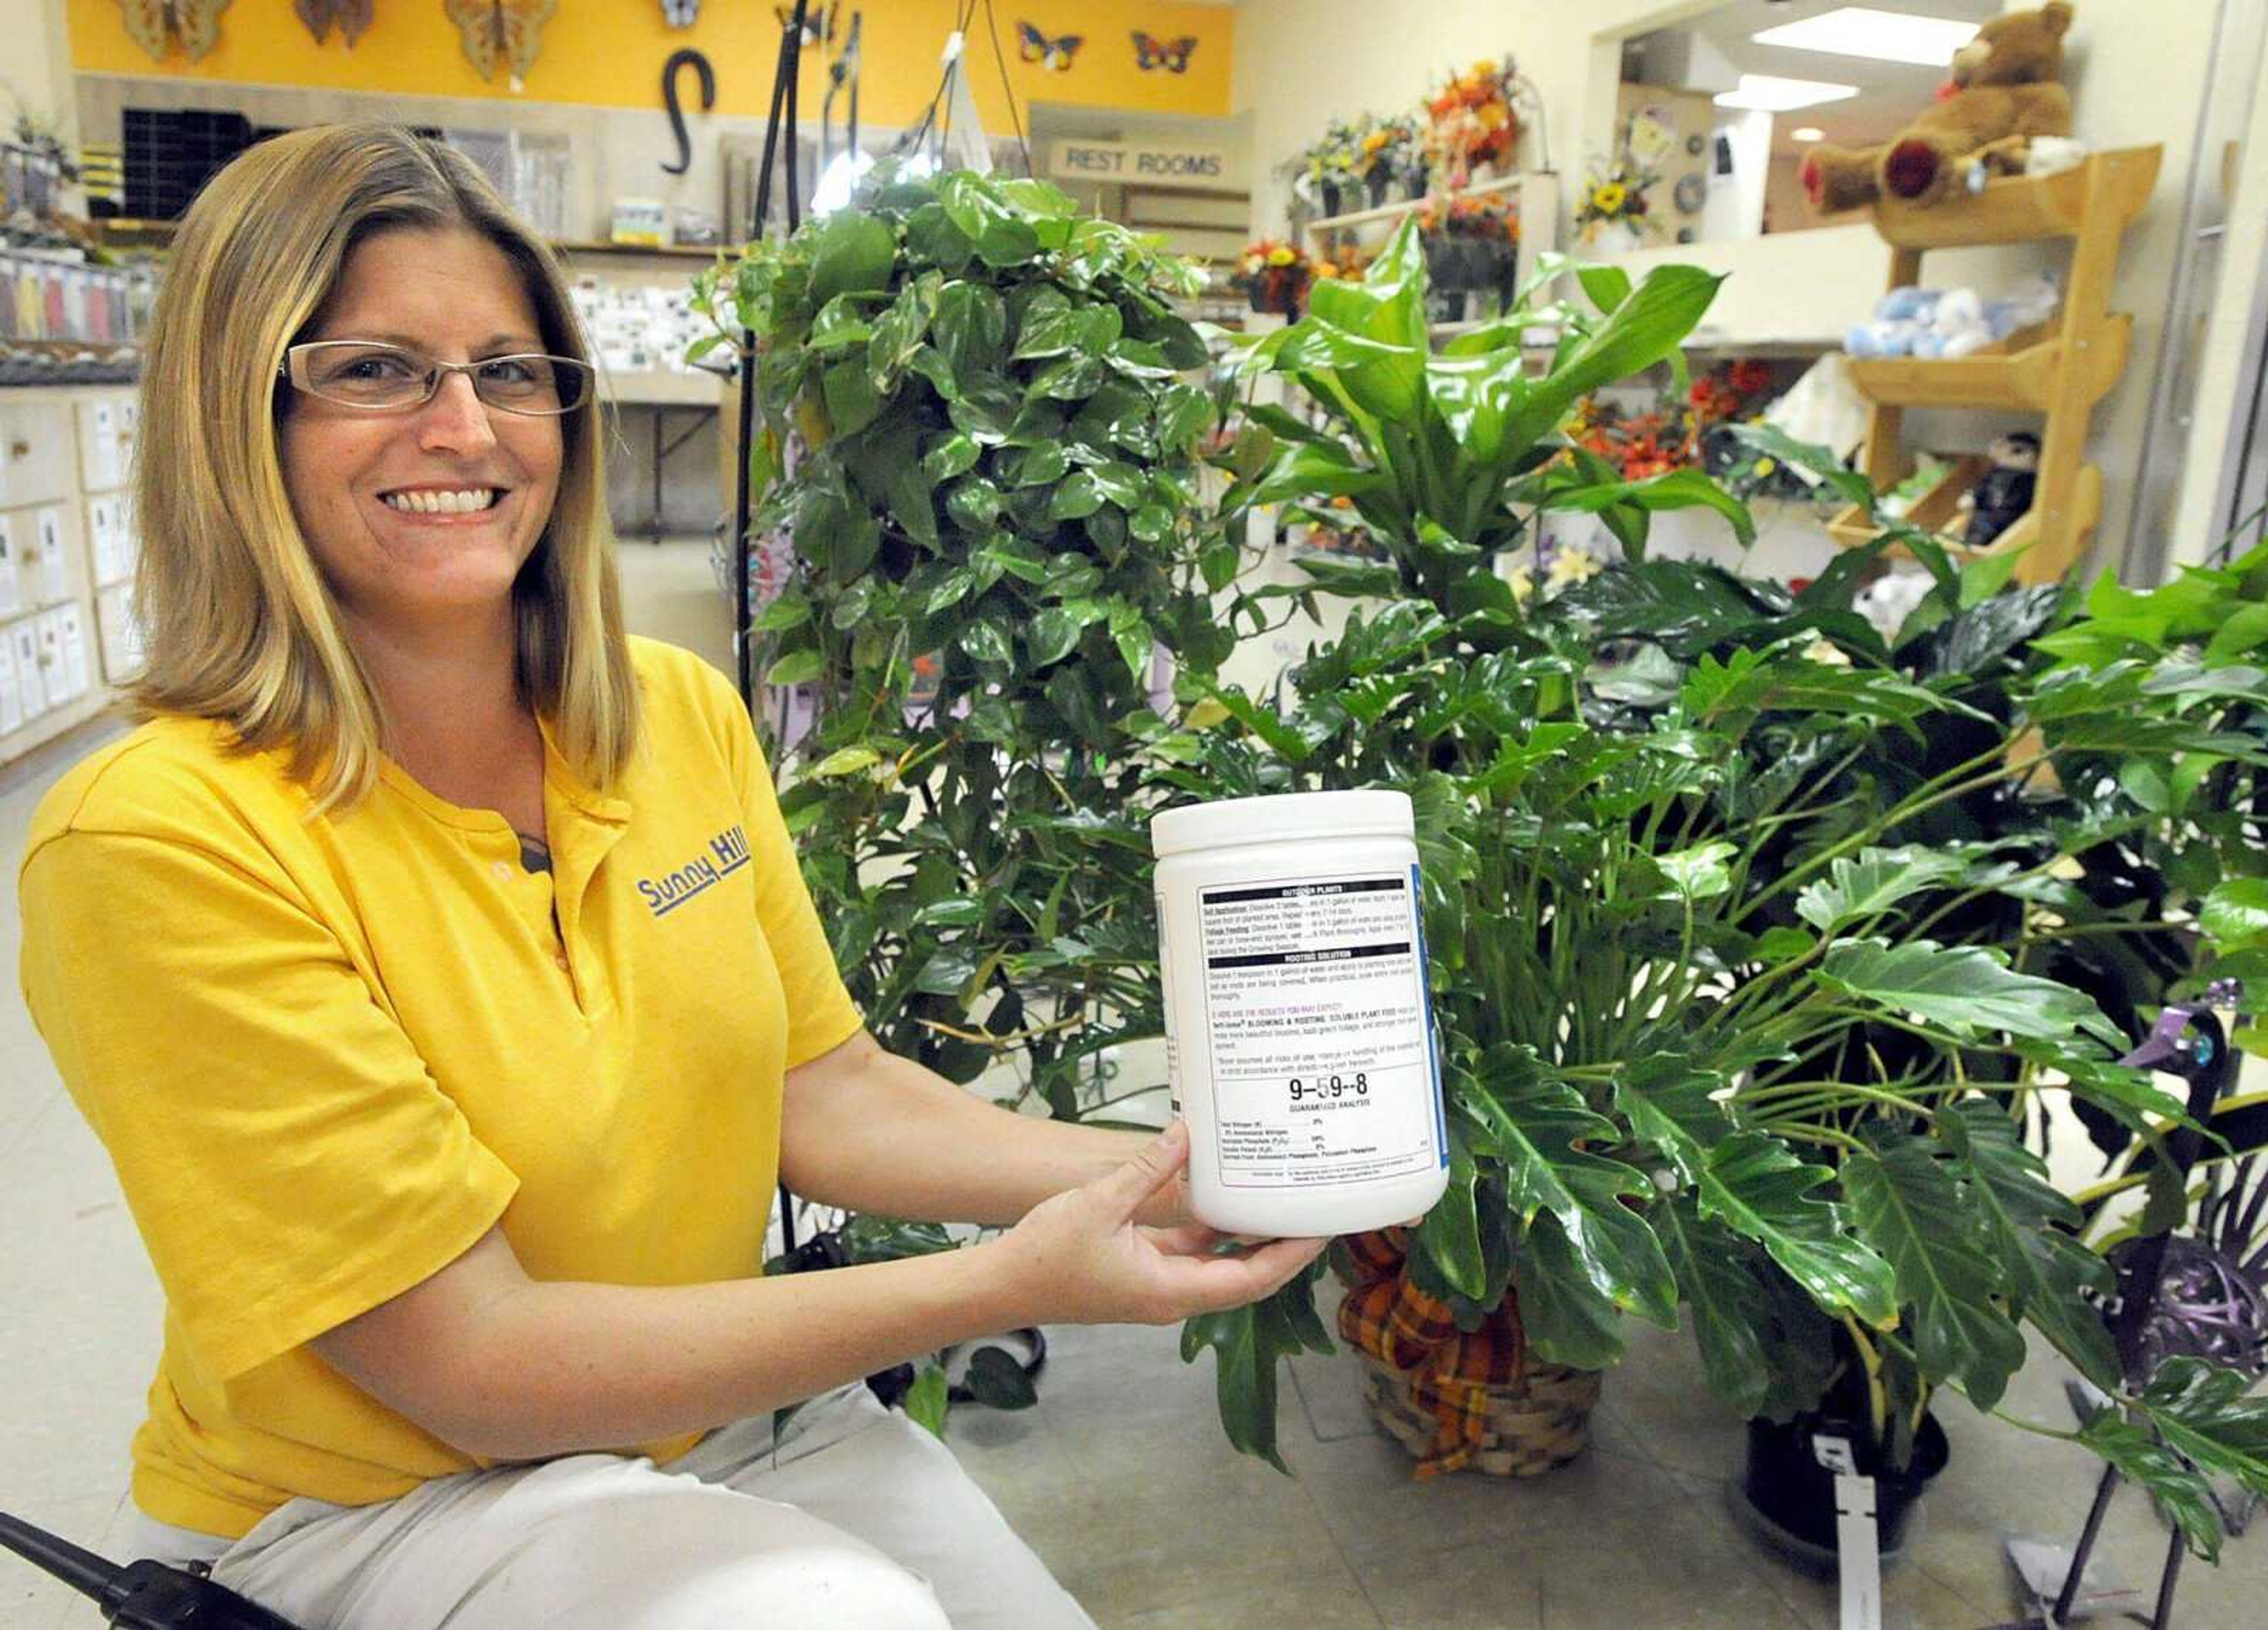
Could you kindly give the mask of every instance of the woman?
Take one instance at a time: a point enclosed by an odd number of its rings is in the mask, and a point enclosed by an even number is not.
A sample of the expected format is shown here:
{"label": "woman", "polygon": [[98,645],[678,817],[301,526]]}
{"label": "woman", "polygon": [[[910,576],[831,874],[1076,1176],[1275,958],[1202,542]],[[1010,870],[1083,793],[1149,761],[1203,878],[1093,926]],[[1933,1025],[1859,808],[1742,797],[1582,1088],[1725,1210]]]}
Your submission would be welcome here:
{"label": "woman", "polygon": [[[1088,1625],[939,1444],[856,1384],[874,1369],[983,1333],[1044,1321],[1169,1321],[1263,1296],[1313,1258],[1320,1242],[1280,1242],[1239,1255],[1178,1215],[1179,1131],[1154,1141],[1005,1115],[873,1043],[834,970],[739,697],[684,653],[625,638],[605,532],[598,419],[583,343],[556,264],[459,156],[367,123],[285,134],[247,152],[210,183],[182,225],[147,350],[138,472],[148,723],[64,778],[36,818],[22,878],[25,992],[66,1082],[109,1150],[167,1296],[164,1357],[133,1455],[144,1554],[211,1563],[216,1578],[310,1629],[529,1626]],[[1015,1224],[989,1243],[942,1257],[768,1280],[757,1277],[775,1175],[816,1201],[936,1220]],[[815,1398],[775,1436],[775,1411]]]}

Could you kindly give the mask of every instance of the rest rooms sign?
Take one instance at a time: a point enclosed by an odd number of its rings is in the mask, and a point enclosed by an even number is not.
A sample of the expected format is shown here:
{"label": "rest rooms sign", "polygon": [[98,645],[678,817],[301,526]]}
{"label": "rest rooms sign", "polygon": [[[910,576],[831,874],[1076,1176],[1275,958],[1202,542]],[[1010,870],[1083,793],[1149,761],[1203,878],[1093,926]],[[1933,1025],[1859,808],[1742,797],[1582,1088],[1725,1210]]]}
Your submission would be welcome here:
{"label": "rest rooms sign", "polygon": [[1227,149],[1145,144],[1060,139],[1055,143],[1050,154],[1050,172],[1058,178],[1238,193],[1246,191],[1238,164]]}

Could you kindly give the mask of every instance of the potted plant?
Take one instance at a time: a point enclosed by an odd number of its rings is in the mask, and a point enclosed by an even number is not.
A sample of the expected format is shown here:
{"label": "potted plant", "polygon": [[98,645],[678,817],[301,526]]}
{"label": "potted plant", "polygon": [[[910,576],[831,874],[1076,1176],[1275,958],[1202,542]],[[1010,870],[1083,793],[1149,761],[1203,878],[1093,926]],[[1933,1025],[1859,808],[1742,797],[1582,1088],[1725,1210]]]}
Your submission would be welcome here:
{"label": "potted plant", "polygon": [[[1123,1037],[1158,1033],[1158,994],[1138,964],[1155,955],[1142,804],[1123,731],[1163,703],[1160,650],[1187,674],[1209,674],[1231,647],[1208,601],[1236,558],[1195,527],[1197,445],[1215,421],[1211,400],[1180,375],[1208,360],[1204,343],[1169,302],[1202,283],[1197,270],[1115,225],[1084,217],[1052,186],[954,172],[923,180],[878,174],[850,207],[704,273],[697,294],[727,344],[746,327],[756,335],[761,432],[750,452],[762,527],[792,526],[799,571],[755,625],[770,682],[817,686],[817,725],[784,758],[783,813],[806,847],[805,873],[851,993],[883,1044],[963,1082],[1003,1062],[1057,1116],[1097,1116],[1098,1056]],[[789,469],[780,452],[792,436],[806,448]]]}
{"label": "potted plant", "polygon": [[[2117,743],[2130,752],[2262,751],[2199,729],[2166,701],[2138,734],[2129,704],[2157,695],[2147,670],[2043,675],[2005,725],[1938,683],[1904,675],[1850,601],[1872,551],[1858,551],[1799,595],[1680,563],[1631,561],[1560,595],[1561,616],[1532,618],[1489,563],[1520,540],[1533,506],[1593,511],[1637,557],[1652,510],[1706,503],[1744,528],[1745,513],[1694,469],[1632,483],[1555,432],[1578,396],[1665,355],[1705,306],[1714,280],[1689,269],[1656,269],[1642,284],[1592,268],[1580,274],[1600,316],[1556,313],[1568,332],[1545,375],[1524,378],[1505,352],[1534,311],[1426,354],[1422,263],[1404,236],[1359,289],[1319,289],[1309,318],[1256,346],[1250,365],[1287,374],[1323,404],[1328,430],[1256,407],[1230,505],[1344,496],[1393,558],[1379,568],[1308,563],[1314,586],[1254,595],[1354,594],[1345,635],[1294,669],[1275,706],[1211,685],[1222,721],[1200,766],[1160,772],[1189,792],[1398,783],[1417,800],[1454,1145],[1450,1193],[1412,1237],[1411,1276],[1471,1329],[1515,1297],[1521,1339],[1543,1361],[1602,1369],[1619,1356],[1622,1315],[1693,1325],[1712,1384],[1753,1412],[1815,1406],[1828,1378],[1821,1351],[1795,1329],[1800,1304],[1989,1407],[2026,1350],[2021,1323],[2100,1374],[2083,1289],[2100,1266],[2055,1227],[2059,1201],[2014,1143],[2007,1106],[2043,1092],[2083,1097],[2141,1131],[2180,1106],[2108,1058],[2120,1036],[2086,994],[2015,967],[1997,948],[1936,938],[1946,894],[2004,891],[2011,872],[1990,847],[1897,842],[1977,791]],[[1224,1418],[1233,1441],[1268,1452],[1274,1363],[1322,1335],[1301,1284],[1262,1309],[1192,1324],[1184,1351],[1219,1350]],[[1850,765],[1940,714],[1977,724],[1986,744],[1950,767],[1857,798],[1839,780]],[[2268,1464],[2217,1382],[2193,1396],[2117,1394],[2145,1420],[2202,1437],[2209,1457],[2268,1487]],[[1846,1078],[1814,1070],[1868,1026],[1911,1036],[1937,1057],[1998,1060],[1970,1079]],[[1983,611],[2007,563],[1953,570],[1939,554],[1946,607]],[[2158,1464],[2154,1486],[2195,1489],[2193,1472]],[[2020,722],[2048,740],[2013,756]],[[1652,711],[1644,730],[1616,723],[1636,704]]]}

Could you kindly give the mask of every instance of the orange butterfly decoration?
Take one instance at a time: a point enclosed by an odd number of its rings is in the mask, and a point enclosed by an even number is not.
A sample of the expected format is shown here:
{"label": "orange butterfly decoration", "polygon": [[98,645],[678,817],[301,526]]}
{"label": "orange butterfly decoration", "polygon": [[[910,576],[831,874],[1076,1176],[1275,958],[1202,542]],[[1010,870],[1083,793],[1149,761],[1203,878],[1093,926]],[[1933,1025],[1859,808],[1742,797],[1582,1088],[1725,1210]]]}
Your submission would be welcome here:
{"label": "orange butterfly decoration", "polygon": [[295,0],[294,11],[319,43],[326,42],[330,28],[335,21],[349,48],[352,48],[362,33],[368,30],[373,19],[373,0]]}
{"label": "orange butterfly decoration", "polygon": [[155,60],[162,63],[175,38],[191,62],[200,60],[219,42],[219,16],[230,0],[121,0],[126,28],[130,37]]}
{"label": "orange butterfly decoration", "polygon": [[508,67],[512,89],[519,91],[538,53],[540,31],[557,10],[557,0],[445,0],[446,12],[459,31],[464,53],[484,80],[491,78],[500,64]]}
{"label": "orange butterfly decoration", "polygon": [[1191,53],[1199,42],[1197,37],[1184,36],[1170,41],[1160,41],[1145,32],[1137,30],[1132,34],[1138,68],[1145,71],[1161,69],[1178,74],[1186,72]]}

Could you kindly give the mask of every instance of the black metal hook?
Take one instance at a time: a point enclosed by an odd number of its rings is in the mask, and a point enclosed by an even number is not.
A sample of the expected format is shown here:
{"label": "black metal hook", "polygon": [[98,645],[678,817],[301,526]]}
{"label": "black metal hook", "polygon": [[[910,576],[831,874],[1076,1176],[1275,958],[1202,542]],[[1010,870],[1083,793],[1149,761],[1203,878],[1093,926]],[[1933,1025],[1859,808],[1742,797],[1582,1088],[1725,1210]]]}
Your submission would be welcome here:
{"label": "black metal hook", "polygon": [[666,107],[679,149],[679,161],[662,165],[666,173],[683,175],[690,167],[692,146],[676,88],[677,70],[689,64],[697,70],[701,89],[701,110],[707,113],[713,107],[716,93],[715,72],[707,58],[698,50],[685,48],[672,54],[663,70],[662,85]]}

